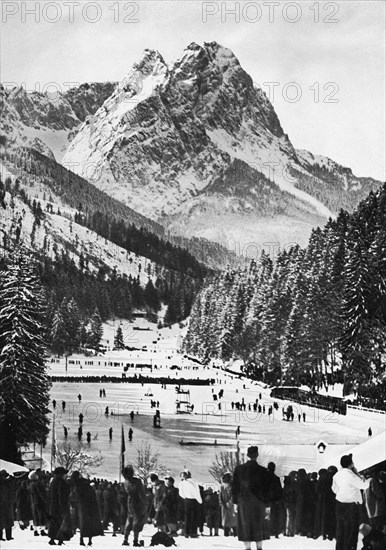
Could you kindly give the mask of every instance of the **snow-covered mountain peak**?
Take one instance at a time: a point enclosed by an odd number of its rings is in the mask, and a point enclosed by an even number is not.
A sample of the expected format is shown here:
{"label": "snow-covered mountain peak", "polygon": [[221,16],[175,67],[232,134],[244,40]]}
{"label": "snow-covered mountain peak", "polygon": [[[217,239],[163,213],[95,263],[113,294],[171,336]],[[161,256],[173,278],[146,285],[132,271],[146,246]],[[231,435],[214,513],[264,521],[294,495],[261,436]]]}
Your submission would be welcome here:
{"label": "snow-covered mountain peak", "polygon": [[147,75],[151,73],[156,72],[163,67],[166,67],[166,64],[162,56],[158,51],[153,49],[145,49],[142,56],[140,60],[133,65],[133,69],[141,72],[142,74]]}
{"label": "snow-covered mountain peak", "polygon": [[205,43],[202,45],[193,42],[185,48],[181,57],[174,62],[171,72],[181,72],[187,74],[192,73],[212,72],[216,72],[220,71],[224,74],[229,68],[236,67],[240,67],[239,61],[231,50],[222,46],[216,42]]}
{"label": "snow-covered mountain peak", "polygon": [[130,99],[135,96],[139,96],[137,101],[141,101],[141,96],[143,99],[144,83],[146,80],[146,90],[145,95],[148,96],[156,87],[165,82],[168,74],[168,68],[163,58],[159,52],[155,50],[145,49],[143,54],[140,60],[134,64],[131,70],[127,74],[119,83],[115,94],[114,94],[113,103],[118,98],[122,99],[122,93],[127,94]]}

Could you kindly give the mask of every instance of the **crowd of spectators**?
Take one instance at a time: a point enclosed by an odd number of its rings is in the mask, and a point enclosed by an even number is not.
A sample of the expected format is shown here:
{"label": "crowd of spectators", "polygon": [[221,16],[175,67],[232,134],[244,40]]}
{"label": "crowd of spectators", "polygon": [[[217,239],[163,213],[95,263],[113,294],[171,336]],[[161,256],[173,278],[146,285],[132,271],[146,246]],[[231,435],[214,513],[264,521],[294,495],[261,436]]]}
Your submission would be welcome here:
{"label": "crowd of spectators", "polygon": [[[107,529],[112,536],[123,535],[122,545],[129,545],[129,535],[133,534],[132,546],[140,546],[140,534],[146,523],[152,523],[156,530],[174,537],[181,536],[195,538],[203,535],[214,536],[237,536],[238,528],[237,507],[234,502],[233,472],[223,473],[221,484],[205,487],[199,484],[187,469],[181,472],[178,488],[173,477],[163,478],[154,471],[145,482],[135,475],[133,466],[126,466],[123,470],[123,482],[84,478],[77,470],[70,475],[63,467],[57,467],[52,474],[39,470],[11,477],[4,469],[0,473],[0,518],[1,540],[12,540],[12,527],[16,521],[22,530],[31,529],[36,537],[45,537],[50,545],[62,544],[79,530],[80,544],[85,545],[85,538],[92,546],[92,537],[103,535]],[[268,485],[262,497],[269,513],[264,522],[264,538],[298,535],[316,539],[320,537],[331,540],[336,536],[336,502],[333,488],[333,477],[337,470],[334,466],[308,474],[303,468],[291,472],[282,480],[275,474],[275,463],[269,462],[267,469]],[[360,511],[361,521],[380,531],[386,527],[386,472],[381,472],[371,477]]]}

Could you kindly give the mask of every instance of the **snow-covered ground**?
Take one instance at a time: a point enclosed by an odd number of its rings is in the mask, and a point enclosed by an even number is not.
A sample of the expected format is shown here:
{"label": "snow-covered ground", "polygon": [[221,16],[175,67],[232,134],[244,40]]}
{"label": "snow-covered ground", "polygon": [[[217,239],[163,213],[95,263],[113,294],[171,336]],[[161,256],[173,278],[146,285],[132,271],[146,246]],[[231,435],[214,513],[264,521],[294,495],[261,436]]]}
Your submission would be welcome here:
{"label": "snow-covered ground", "polygon": [[[239,445],[242,453],[251,444],[258,444],[260,451],[260,462],[265,465],[272,460],[277,464],[277,473],[283,477],[291,470],[303,467],[308,471],[318,470],[325,461],[366,440],[368,426],[372,426],[374,436],[385,429],[385,415],[352,415],[342,416],[313,408],[294,404],[295,420],[290,422],[282,420],[282,407],[288,403],[277,399],[279,410],[269,417],[267,412],[272,400],[270,390],[257,383],[218,369],[201,366],[178,352],[181,339],[181,329],[177,326],[159,329],[144,319],[137,319],[132,323],[122,324],[125,343],[140,351],[106,352],[106,356],[67,358],[67,375],[82,376],[97,374],[121,378],[126,364],[130,365],[125,375],[142,374],[155,377],[215,379],[215,386],[189,385],[190,399],[194,407],[194,414],[177,414],[175,381],[168,384],[165,389],[156,383],[109,383],[103,384],[56,382],[52,388],[52,397],[57,400],[56,419],[56,437],[59,444],[63,441],[63,425],[69,428],[69,441],[77,446],[78,415],[82,412],[84,416],[83,434],[90,430],[92,437],[91,445],[84,447],[92,454],[100,452],[106,458],[96,475],[112,479],[118,478],[121,422],[126,433],[131,425],[134,431],[133,443],[127,443],[126,460],[135,462],[137,450],[143,442],[151,442],[154,451],[159,453],[161,462],[172,475],[177,476],[186,465],[202,483],[214,483],[207,469],[222,451],[235,451],[237,442],[235,435],[236,429],[240,425]],[[111,344],[120,320],[104,325],[104,341]],[[159,401],[162,429],[153,429],[153,416],[156,410],[150,405],[151,400]],[[64,358],[58,363],[50,363],[51,374],[62,377],[66,374]],[[262,393],[260,403],[266,405],[266,414],[259,414],[248,409]],[[232,403],[243,399],[247,405],[247,410],[242,412],[232,409]],[[319,454],[315,446],[321,439],[328,445],[325,454]],[[220,405],[212,398],[220,389],[225,391]],[[152,365],[152,371],[147,367],[131,367],[132,363]],[[99,398],[100,387],[106,388],[106,398]],[[298,414],[306,413],[306,422],[298,421]],[[115,412],[113,416],[105,416],[106,407]],[[109,442],[108,431],[113,426],[113,440]],[[131,410],[137,411],[133,423],[129,416]],[[66,400],[66,412],[62,413],[61,400]],[[49,461],[50,443],[46,450],[46,457]],[[83,396],[80,404],[77,398],[79,392]],[[170,368],[176,364],[181,370]]]}
{"label": "snow-covered ground", "polygon": [[[135,465],[139,447],[150,442],[153,452],[159,455],[159,471],[179,479],[179,472],[186,467],[191,470],[194,477],[205,486],[218,486],[207,470],[222,451],[236,451],[236,427],[240,427],[239,443],[242,454],[250,444],[258,444],[260,453],[259,462],[266,466],[271,459],[276,463],[278,475],[284,476],[291,470],[303,467],[308,471],[315,471],[355,445],[367,440],[369,417],[365,415],[345,416],[333,415],[329,412],[294,404],[295,420],[291,422],[282,421],[282,409],[288,402],[277,400],[280,409],[269,417],[267,413],[261,415],[248,410],[248,405],[257,399],[268,408],[272,401],[268,389],[259,384],[219,369],[200,368],[193,370],[198,364],[178,354],[182,330],[177,326],[159,329],[144,319],[137,319],[132,323],[122,323],[125,343],[142,350],[130,352],[143,357],[133,357],[133,361],[153,361],[153,374],[163,376],[197,378],[201,376],[215,378],[215,386],[185,386],[195,407],[193,414],[176,414],[176,383],[167,384],[166,389],[155,383],[108,383],[104,384],[56,382],[52,385],[51,397],[56,400],[55,421],[55,443],[60,447],[64,441],[64,425],[69,429],[67,442],[73,447],[79,446],[77,435],[80,413],[84,414],[82,450],[92,455],[102,455],[104,460],[101,466],[91,474],[97,477],[115,480],[119,478],[119,460],[121,445],[121,426],[124,428],[126,449],[124,461]],[[314,540],[301,537],[288,538],[282,537],[264,542],[264,550],[333,550],[335,541]],[[244,547],[242,543],[231,537],[209,537],[205,527],[204,536],[196,540],[177,537],[177,547],[183,549],[236,549]],[[99,366],[85,363],[102,357],[78,358],[83,364],[67,364],[68,374],[80,375],[101,374],[121,376],[123,368],[111,365]],[[39,550],[47,545],[47,539],[33,536],[32,531],[22,531],[17,527],[14,534],[15,540],[2,543],[1,548]],[[122,535],[114,539],[109,531],[104,538],[97,537],[93,541],[94,548],[117,548],[121,546]],[[373,414],[370,420],[374,436],[385,430],[385,416]],[[112,342],[116,330],[121,321],[117,320],[104,325],[104,341]],[[161,429],[153,428],[154,409],[150,400],[159,401]],[[155,527],[146,525],[142,537],[145,546],[149,546]],[[232,402],[244,400],[247,405],[245,413],[232,410]],[[65,374],[64,364],[51,364],[51,373],[60,376]],[[42,456],[50,464],[52,432]],[[318,453],[315,444],[322,439],[328,446],[324,454]],[[78,536],[64,544],[69,548],[78,547]],[[183,371],[171,370],[170,363],[182,363]],[[212,396],[224,389],[223,399],[215,401]],[[306,413],[306,422],[298,421],[297,414]],[[133,442],[128,441],[128,429],[133,428]],[[86,444],[85,435],[90,430],[92,443]],[[99,397],[100,388],[106,389],[106,398]],[[108,433],[111,426],[114,430],[111,441]],[[66,400],[66,409],[62,412],[62,400]],[[135,414],[131,421],[129,413],[133,410]],[[155,369],[156,362],[164,367]],[[117,356],[118,352],[106,352]],[[110,415],[105,415],[108,406]]]}
{"label": "snow-covered ground", "polygon": [[[13,197],[14,209],[8,208],[2,211],[0,219],[0,231],[9,234],[14,220],[18,219],[21,225],[21,237],[26,246],[40,250],[45,246],[47,255],[52,258],[55,256],[54,250],[55,246],[59,254],[62,250],[68,253],[78,266],[81,254],[87,262],[91,272],[96,272],[103,265],[112,270],[115,269],[119,275],[131,276],[135,278],[139,277],[140,283],[144,287],[150,278],[154,282],[156,278],[156,264],[147,258],[128,251],[99,235],[95,232],[74,222],[76,210],[62,205],[61,201],[55,197],[51,200],[45,200],[45,189],[37,182],[33,194],[26,188],[28,193],[41,203],[41,207],[45,215],[44,221],[35,228],[33,244],[31,240],[35,218],[31,209],[17,196]],[[0,174],[3,181],[9,176],[13,182],[15,176],[0,162]],[[47,202],[51,204],[55,213],[50,213],[46,211]],[[5,201],[9,206],[12,202],[9,193],[6,193]],[[62,215],[56,214],[59,208]]]}
{"label": "snow-covered ground", "polygon": [[[208,531],[205,527],[204,535],[196,539],[189,539],[179,536],[175,537],[177,548],[184,550],[235,550],[244,548],[243,542],[239,542],[237,538],[220,536],[216,537],[212,537],[208,536]],[[263,546],[264,550],[331,550],[335,548],[335,541],[325,541],[320,538],[316,540],[298,536],[290,538],[281,535],[279,539],[272,539],[264,542]],[[42,550],[42,548],[48,548],[48,541],[47,537],[34,537],[33,531],[27,530],[22,531],[17,526],[13,531],[14,540],[7,542],[1,542],[1,549],[18,550]],[[105,532],[105,537],[94,537],[91,546],[97,550],[108,550],[117,548],[121,548],[123,537],[119,534],[114,539],[111,532]],[[146,525],[142,533],[139,540],[143,539],[145,547],[149,547],[152,535],[157,531],[152,525]],[[71,540],[64,543],[64,548],[79,548],[79,532]],[[130,537],[130,544],[133,538]],[[157,548],[164,548],[162,545]]]}

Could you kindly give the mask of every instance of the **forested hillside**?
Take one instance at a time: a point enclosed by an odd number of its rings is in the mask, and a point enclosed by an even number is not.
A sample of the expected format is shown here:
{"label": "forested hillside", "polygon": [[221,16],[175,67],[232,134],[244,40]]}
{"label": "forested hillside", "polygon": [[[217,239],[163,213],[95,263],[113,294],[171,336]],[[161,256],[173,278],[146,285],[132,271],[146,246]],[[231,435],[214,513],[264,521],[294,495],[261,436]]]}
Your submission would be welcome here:
{"label": "forested hillside", "polygon": [[313,388],[319,388],[328,381],[343,380],[346,393],[356,390],[364,396],[369,388],[384,379],[386,356],[386,184],[381,190],[368,196],[353,214],[341,211],[336,220],[329,220],[325,227],[314,229],[306,248],[295,247],[278,255],[274,262],[263,253],[257,264],[253,262],[245,270],[227,270],[213,277],[200,292],[192,311],[190,325],[185,342],[186,350],[205,358],[243,359],[249,375],[273,384],[306,384]]}
{"label": "forested hillside", "polygon": [[113,317],[131,319],[134,310],[146,311],[149,318],[156,322],[162,308],[161,320],[167,324],[181,321],[189,315],[192,303],[209,270],[186,251],[160,239],[149,230],[136,228],[134,224],[128,226],[97,211],[88,219],[81,206],[76,210],[60,207],[55,203],[32,199],[28,193],[29,189],[20,179],[7,176],[4,183],[0,180],[0,251],[2,255],[0,269],[5,278],[15,250],[22,246],[36,266],[47,304],[47,321],[51,349],[60,353],[82,347],[96,347],[101,337],[101,323]]}
{"label": "forested hillside", "polygon": [[140,253],[173,269],[197,269],[200,261],[212,267],[223,266],[236,263],[236,255],[219,245],[203,239],[193,238],[189,239],[176,235],[171,235],[166,232],[163,226],[143,216],[99,189],[52,159],[32,149],[23,147],[16,149],[7,148],[5,142],[0,149],[0,158],[8,168],[16,173],[18,182],[25,185],[30,196],[38,193],[48,201],[66,205],[73,209],[78,209],[83,216],[78,219],[97,232],[102,231],[104,236],[109,227],[118,227],[119,241],[127,237],[123,224],[129,229],[130,233],[129,238],[131,243]]}

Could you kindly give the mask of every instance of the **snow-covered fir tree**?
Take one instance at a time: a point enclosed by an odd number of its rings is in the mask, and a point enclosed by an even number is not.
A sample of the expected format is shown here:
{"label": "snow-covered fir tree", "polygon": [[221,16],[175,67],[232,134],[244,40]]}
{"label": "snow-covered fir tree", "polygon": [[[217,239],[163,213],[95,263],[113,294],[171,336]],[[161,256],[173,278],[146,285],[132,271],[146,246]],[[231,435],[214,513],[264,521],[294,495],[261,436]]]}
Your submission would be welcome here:
{"label": "snow-covered fir tree", "polygon": [[50,384],[45,364],[46,332],[44,325],[45,303],[38,280],[34,270],[33,260],[23,248],[19,247],[13,254],[7,270],[0,273],[0,396],[0,455],[3,459],[20,462],[20,446],[35,442],[44,442],[48,433],[48,409]]}
{"label": "snow-covered fir tree", "polygon": [[119,325],[115,334],[114,341],[114,349],[119,350],[125,349],[125,347],[123,333],[121,325]]}
{"label": "snow-covered fir tree", "polygon": [[384,375],[386,350],[386,184],[379,192],[370,194],[352,215],[342,210],[336,220],[329,220],[325,227],[313,230],[308,246],[303,250],[297,246],[281,251],[273,263],[264,254],[247,269],[227,270],[212,277],[201,290],[193,307],[188,331],[184,343],[186,351],[197,354],[203,358],[219,358],[223,360],[243,358],[247,374],[271,384],[305,384],[316,390],[327,383],[342,382],[347,393],[353,389],[359,394],[371,395],[371,388],[385,386],[379,395],[386,394]]}

